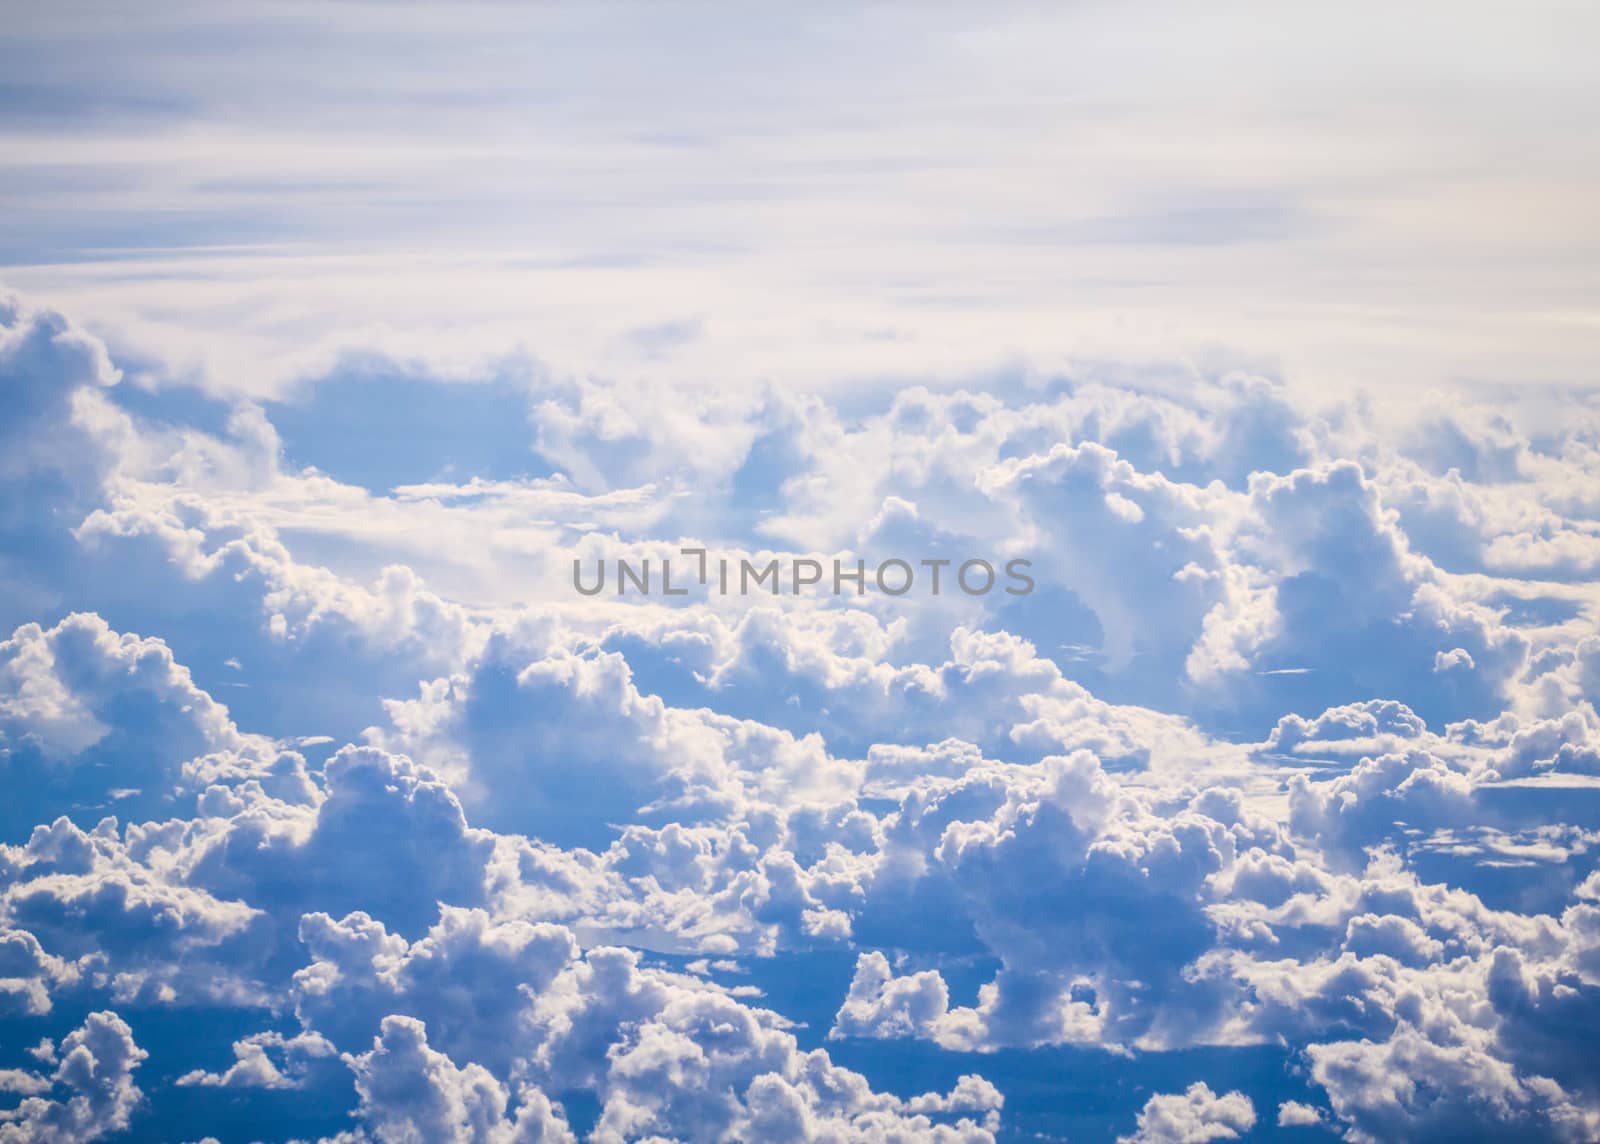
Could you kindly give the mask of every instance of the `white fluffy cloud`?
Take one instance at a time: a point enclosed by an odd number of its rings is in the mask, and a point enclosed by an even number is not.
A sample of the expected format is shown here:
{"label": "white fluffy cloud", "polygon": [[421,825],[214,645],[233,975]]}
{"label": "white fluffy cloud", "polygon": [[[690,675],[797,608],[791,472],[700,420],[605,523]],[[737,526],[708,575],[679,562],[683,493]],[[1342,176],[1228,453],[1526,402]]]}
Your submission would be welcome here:
{"label": "white fluffy cloud", "polygon": [[135,1043],[128,1025],[113,1011],[89,1013],[83,1024],[63,1037],[57,1051],[59,1061],[53,1075],[39,1075],[37,1083],[11,1083],[10,1090],[28,1093],[14,1109],[0,1111],[0,1140],[10,1144],[79,1144],[127,1130],[142,1093],[133,1075],[149,1055]]}
{"label": "white fluffy cloud", "polygon": [[370,1050],[349,1059],[361,1100],[358,1114],[378,1141],[388,1144],[408,1144],[412,1141],[439,1141],[443,1144],[571,1144],[576,1140],[559,1111],[535,1088],[520,1091],[513,1119],[507,1119],[508,1092],[484,1067],[472,1063],[459,1069],[448,1057],[430,1048],[424,1024],[414,1018],[391,1016],[383,1018],[381,1029]]}
{"label": "white fluffy cloud", "polygon": [[[0,474],[12,634],[0,646],[0,1022],[41,1051],[0,1077],[16,1101],[0,1139],[75,1138],[170,1121],[172,1095],[327,1110],[309,1133],[380,1140],[989,1140],[1015,1124],[1083,1125],[1082,1109],[1005,1074],[1005,1062],[1070,1052],[1137,1071],[1176,1049],[1282,1052],[1283,1078],[1119,1088],[1116,1129],[1137,1140],[1223,1140],[1252,1132],[1257,1112],[1366,1139],[1513,1134],[1579,1139],[1594,1135],[1600,1089],[1583,1033],[1600,1011],[1599,597],[1583,578],[1600,462],[1592,417],[1433,402],[1390,430],[1357,404],[1310,405],[1268,380],[1228,374],[1187,392],[1109,383],[904,392],[851,409],[820,395],[698,396],[659,418],[608,380],[540,380],[530,441],[556,474],[507,480],[431,471],[387,494],[299,466],[261,406],[228,406],[200,425],[125,392],[102,346],[54,314],[10,306],[0,356],[10,450]],[[576,600],[553,553],[670,553],[692,541],[760,551],[1033,555],[1040,592],[1033,598]],[[176,1068],[162,1022],[177,1020],[202,1040]],[[132,1086],[146,1052],[171,1084]],[[886,1065],[935,1059],[939,1081]]]}
{"label": "white fluffy cloud", "polygon": [[1138,1116],[1137,1129],[1133,1134],[1118,1139],[1125,1144],[1201,1144],[1208,1141],[1235,1139],[1255,1126],[1256,1115],[1251,1101],[1240,1092],[1230,1092],[1220,1096],[1204,1083],[1198,1081],[1181,1094],[1151,1096]]}

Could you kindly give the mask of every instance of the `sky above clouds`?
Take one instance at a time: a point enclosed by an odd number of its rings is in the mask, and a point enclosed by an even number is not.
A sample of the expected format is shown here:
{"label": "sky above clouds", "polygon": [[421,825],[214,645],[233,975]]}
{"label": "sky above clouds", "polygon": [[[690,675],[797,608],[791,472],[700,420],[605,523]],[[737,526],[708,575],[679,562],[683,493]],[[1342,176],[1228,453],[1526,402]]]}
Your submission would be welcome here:
{"label": "sky above clouds", "polygon": [[991,373],[1047,374],[1080,364],[1273,368],[1310,384],[1370,385],[1381,368],[1409,383],[1584,381],[1594,350],[1596,144],[1585,126],[1596,93],[1584,49],[1595,33],[1592,6],[1345,5],[1323,11],[1177,5],[815,6],[792,10],[685,5],[169,5],[156,12],[73,5],[17,12],[7,23],[4,159],[10,217],[0,231],[9,282],[95,320],[147,370],[230,394],[269,395],[371,352],[453,376],[544,367],[659,383],[955,383]]}
{"label": "sky above clouds", "polygon": [[[1581,6],[1304,10],[1182,6],[164,6],[70,6],[5,9],[0,52],[0,1141],[850,1141],[1579,1140],[1600,1137],[1600,1080],[1590,1043],[1600,990],[1600,449],[1591,9]],[[1033,593],[579,594],[573,563],[680,560],[683,546],[745,560],[1031,559]]]}

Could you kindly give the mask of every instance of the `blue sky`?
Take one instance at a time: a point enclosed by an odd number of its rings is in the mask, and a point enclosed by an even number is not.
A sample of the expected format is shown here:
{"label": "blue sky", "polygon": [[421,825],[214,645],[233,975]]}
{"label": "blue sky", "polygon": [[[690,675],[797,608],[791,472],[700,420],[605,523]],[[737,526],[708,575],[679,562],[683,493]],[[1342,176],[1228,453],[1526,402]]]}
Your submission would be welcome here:
{"label": "blue sky", "polygon": [[[1047,1140],[1588,1140],[1600,1135],[1600,1082],[1588,1036],[1600,999],[1600,489],[1593,12],[1581,6],[1304,10],[1169,6],[317,6],[8,9],[0,65],[0,1141]],[[850,593],[579,595],[572,565],[684,561],[684,546],[751,563],[1031,560],[1033,593]]]}

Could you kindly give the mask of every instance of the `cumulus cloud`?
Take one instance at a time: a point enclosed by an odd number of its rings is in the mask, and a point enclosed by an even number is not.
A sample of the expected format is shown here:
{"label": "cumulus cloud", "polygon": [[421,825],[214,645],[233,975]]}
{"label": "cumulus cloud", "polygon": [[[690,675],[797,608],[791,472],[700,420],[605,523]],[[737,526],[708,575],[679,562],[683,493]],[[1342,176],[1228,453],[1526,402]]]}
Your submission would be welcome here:
{"label": "cumulus cloud", "polygon": [[[1583,1033],[1600,1009],[1599,603],[1581,577],[1595,517],[1596,422],[1435,402],[1390,432],[1357,403],[1314,406],[1270,379],[1229,373],[1185,387],[1057,381],[968,391],[912,386],[850,407],[819,394],[696,395],[662,417],[607,378],[540,379],[527,432],[547,475],[423,472],[397,489],[363,488],[297,462],[269,407],[130,396],[101,344],[56,315],[8,304],[0,350],[10,449],[0,467],[9,635],[0,648],[0,1013],[10,1045],[0,1139],[74,1139],[170,1124],[177,1099],[318,1114],[303,1134],[345,1140],[990,1139],[1012,1128],[1140,1140],[1224,1140],[1252,1133],[1258,1116],[1368,1139],[1595,1135],[1600,1086]],[[550,554],[673,553],[690,542],[741,552],[1033,556],[1040,592],[1030,598],[575,599]],[[1248,1084],[1168,1091],[1173,1049],[1281,1058]],[[1078,1069],[1062,1086],[1093,1085],[1104,1116],[1017,1078],[1016,1061]],[[196,1030],[185,1061],[144,1019]],[[132,1083],[147,1051],[172,1083]],[[1101,1082],[1112,1061],[1135,1083]]]}
{"label": "cumulus cloud", "polygon": [[222,1073],[194,1070],[177,1078],[174,1083],[180,1086],[231,1088],[289,1089],[302,1087],[306,1081],[306,1074],[317,1062],[331,1057],[335,1051],[331,1043],[318,1034],[308,1033],[288,1038],[274,1031],[249,1036],[233,1043],[235,1063]]}
{"label": "cumulus cloud", "polygon": [[370,1051],[349,1058],[361,1102],[357,1114],[379,1142],[394,1144],[423,1140],[468,1144],[570,1144],[576,1140],[558,1108],[535,1089],[522,1090],[512,1118],[507,1117],[509,1097],[505,1088],[481,1065],[456,1066],[448,1057],[429,1047],[424,1023],[410,1017],[386,1016]]}
{"label": "cumulus cloud", "polygon": [[1276,1124],[1280,1127],[1314,1127],[1322,1123],[1322,1112],[1313,1106],[1298,1101],[1285,1101],[1279,1106]]}
{"label": "cumulus cloud", "polygon": [[216,751],[239,751],[249,742],[229,720],[227,709],[193,684],[192,677],[160,640],[115,633],[99,615],[78,613],[43,631],[38,624],[25,625],[0,645],[0,743],[20,798],[10,800],[2,824],[14,838],[53,809],[74,811],[81,820],[109,812],[155,816],[172,810],[184,787],[182,765],[195,756]]}
{"label": "cumulus cloud", "polygon": [[28,1093],[14,1109],[0,1110],[0,1139],[12,1144],[50,1141],[71,1144],[99,1139],[126,1130],[142,1096],[133,1075],[149,1055],[134,1042],[129,1026],[113,1011],[89,1013],[83,1024],[66,1035],[59,1046],[60,1061],[52,1075],[39,1075],[36,1082],[12,1083],[11,1090]]}
{"label": "cumulus cloud", "polygon": [[1139,1114],[1135,1133],[1117,1138],[1124,1144],[1199,1144],[1206,1141],[1235,1139],[1255,1126],[1256,1116],[1251,1100],[1237,1091],[1219,1095],[1203,1082],[1196,1082],[1181,1094],[1152,1096]]}

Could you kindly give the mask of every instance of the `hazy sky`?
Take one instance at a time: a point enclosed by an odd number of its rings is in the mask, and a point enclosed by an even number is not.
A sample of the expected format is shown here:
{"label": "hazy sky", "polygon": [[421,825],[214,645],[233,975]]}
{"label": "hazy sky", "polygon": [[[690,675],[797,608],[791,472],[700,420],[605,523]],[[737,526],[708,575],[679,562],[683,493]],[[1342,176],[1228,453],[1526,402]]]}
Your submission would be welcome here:
{"label": "hazy sky", "polygon": [[1590,382],[1597,333],[1600,143],[1583,124],[1599,94],[1588,54],[1600,24],[1592,5],[1014,5],[668,5],[366,7],[361,5],[11,6],[0,56],[1,280],[64,306],[158,371],[231,392],[266,392],[331,371],[340,354],[374,352],[473,376],[514,354],[562,373],[738,385],[763,380],[823,387],[877,378],[936,380],[1081,368],[1084,362],[1208,369],[1248,363],[1302,383],[1414,387],[1452,380]]}

